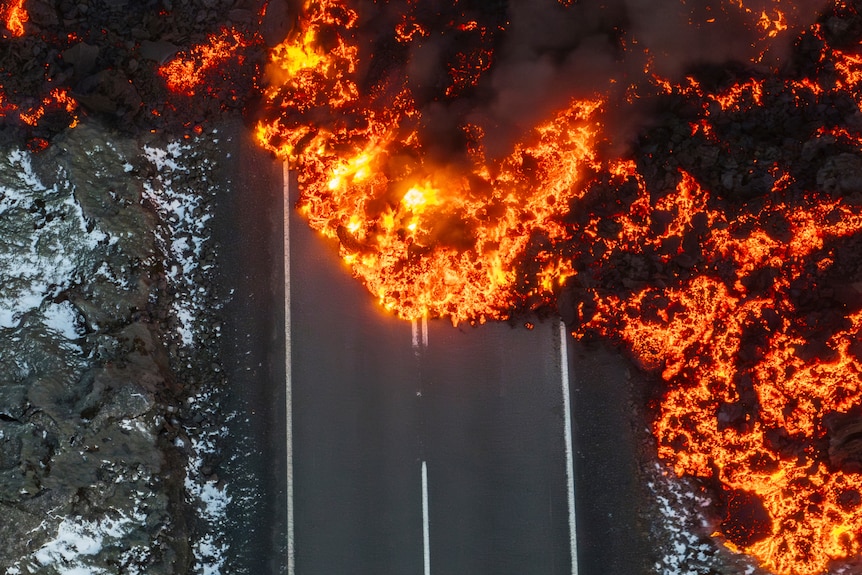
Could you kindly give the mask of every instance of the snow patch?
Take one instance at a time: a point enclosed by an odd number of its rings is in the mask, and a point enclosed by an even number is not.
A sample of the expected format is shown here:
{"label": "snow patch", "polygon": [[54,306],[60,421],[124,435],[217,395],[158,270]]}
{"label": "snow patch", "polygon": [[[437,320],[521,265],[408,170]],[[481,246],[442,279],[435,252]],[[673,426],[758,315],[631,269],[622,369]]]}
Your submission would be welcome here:
{"label": "snow patch", "polygon": [[75,307],[69,301],[64,301],[60,303],[50,303],[43,312],[45,326],[67,340],[74,340],[80,338],[84,333],[81,327],[82,318]]}
{"label": "snow patch", "polygon": [[[673,472],[658,462],[648,472],[647,488],[653,494],[660,520],[654,525],[655,535],[661,544],[658,550],[659,557],[654,566],[654,573],[665,575],[711,575],[717,572],[724,572],[729,553],[722,550],[717,541],[709,536],[709,522],[704,512],[712,504],[712,500],[699,490],[692,481],[677,477]],[[733,559],[747,575],[757,572],[752,559],[739,555]]]}
{"label": "snow patch", "polygon": [[[144,146],[144,156],[157,170],[156,177],[144,183],[144,198],[154,206],[164,224],[158,235],[157,242],[166,259],[167,279],[177,293],[189,294],[189,297],[177,298],[171,306],[177,324],[176,331],[182,345],[191,346],[196,345],[195,309],[201,309],[203,298],[192,295],[197,291],[191,272],[199,268],[203,245],[210,237],[205,224],[212,217],[206,212],[200,188],[208,186],[210,164],[205,160],[196,166],[191,166],[192,146],[173,141],[164,148]],[[182,182],[194,182],[195,189]]]}
{"label": "snow patch", "polygon": [[[41,567],[52,567],[60,575],[97,575],[108,574],[105,570],[89,564],[88,558],[101,553],[103,549],[117,543],[131,531],[130,527],[145,522],[145,514],[136,511],[133,517],[122,515],[115,519],[107,519],[101,522],[86,521],[80,517],[63,519],[60,523],[55,537],[41,546],[32,556]],[[10,568],[9,573],[21,573],[22,566],[18,564]],[[35,567],[35,564],[23,568]]]}
{"label": "snow patch", "polygon": [[[8,215],[2,231],[6,238],[0,254],[0,277],[3,281],[3,288],[0,292],[0,328],[15,328],[25,315],[39,308],[44,302],[69,287],[76,273],[82,273],[93,257],[92,252],[101,243],[109,239],[106,234],[88,223],[70,185],[46,187],[33,170],[30,153],[20,150],[13,150],[0,159],[4,174],[11,175],[0,188],[0,215]],[[31,202],[36,198],[44,199],[43,209],[49,210],[52,216],[41,219],[31,211]]]}
{"label": "snow patch", "polygon": [[[176,295],[171,305],[171,315],[174,321],[174,335],[180,345],[193,349],[202,345],[203,312],[210,306],[211,296],[200,280],[211,266],[202,262],[203,250],[210,238],[207,223],[212,217],[210,205],[206,200],[213,198],[216,187],[211,181],[212,162],[196,150],[195,141],[171,143],[162,148],[145,146],[144,157],[156,168],[156,176],[144,182],[144,199],[154,206],[161,222],[157,235],[157,244],[163,255],[167,281]],[[226,509],[232,500],[228,487],[215,477],[205,475],[205,461],[220,452],[220,441],[227,433],[227,428],[211,423],[187,430],[188,440],[176,439],[176,446],[188,454],[185,482],[186,497],[197,511],[199,520],[198,535],[192,546],[195,560],[191,572],[203,575],[221,575],[228,556]],[[207,411],[217,405],[216,398],[207,392],[187,398],[187,404],[200,412]],[[218,336],[220,329],[209,325],[209,331]]]}

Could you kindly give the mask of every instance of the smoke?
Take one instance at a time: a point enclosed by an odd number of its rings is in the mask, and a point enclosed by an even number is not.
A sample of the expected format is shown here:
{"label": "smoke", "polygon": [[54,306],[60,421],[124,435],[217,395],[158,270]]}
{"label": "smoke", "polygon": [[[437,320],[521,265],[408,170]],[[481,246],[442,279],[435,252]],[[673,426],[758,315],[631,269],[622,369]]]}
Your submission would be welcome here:
{"label": "smoke", "polygon": [[[368,13],[366,28],[385,30],[389,37],[395,22],[416,22],[427,33],[400,48],[406,76],[422,112],[429,157],[455,157],[463,151],[463,125],[474,124],[485,130],[487,153],[494,158],[507,154],[524,133],[576,98],[608,98],[607,130],[620,148],[646,117],[651,93],[656,93],[653,75],[678,83],[695,65],[737,63],[765,72],[783,67],[800,30],[814,22],[822,2],[791,4],[786,0],[716,0],[693,2],[682,0],[583,0],[566,5],[558,0],[511,0],[499,3],[456,1],[444,7],[411,2],[377,5]],[[452,68],[481,49],[489,49],[491,65],[477,77],[475,83],[456,95],[445,92],[452,87]],[[466,32],[458,27],[465,22],[476,22],[478,26]],[[379,52],[380,42],[376,41],[373,48]]]}

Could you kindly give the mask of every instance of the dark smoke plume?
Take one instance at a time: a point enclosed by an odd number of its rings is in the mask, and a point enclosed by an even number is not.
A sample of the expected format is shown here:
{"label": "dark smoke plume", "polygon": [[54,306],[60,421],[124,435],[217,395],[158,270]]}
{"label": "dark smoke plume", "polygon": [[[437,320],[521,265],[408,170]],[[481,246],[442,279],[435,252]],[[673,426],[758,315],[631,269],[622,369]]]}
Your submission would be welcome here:
{"label": "dark smoke plume", "polygon": [[[464,151],[463,126],[472,123],[484,129],[488,154],[501,157],[530,129],[576,98],[608,97],[608,131],[616,142],[617,153],[642,122],[652,94],[656,92],[653,75],[676,82],[695,66],[735,63],[762,72],[784,68],[797,33],[815,21],[821,1],[794,6],[775,0],[733,0],[685,3],[681,0],[619,0],[567,2],[556,0],[513,0],[496,2],[458,1],[448,4],[413,2],[360,5],[364,33],[373,39],[368,44],[372,63],[366,71],[368,84],[380,83],[381,70],[406,76],[422,112],[429,156],[454,159]],[[490,67],[478,75],[474,84],[452,95],[452,68],[480,50],[489,50]],[[392,31],[399,21],[415,22],[429,33],[403,45],[392,39]],[[762,17],[776,18],[779,10],[782,18],[779,29],[760,21]],[[475,23],[473,30],[462,30],[469,21]]]}

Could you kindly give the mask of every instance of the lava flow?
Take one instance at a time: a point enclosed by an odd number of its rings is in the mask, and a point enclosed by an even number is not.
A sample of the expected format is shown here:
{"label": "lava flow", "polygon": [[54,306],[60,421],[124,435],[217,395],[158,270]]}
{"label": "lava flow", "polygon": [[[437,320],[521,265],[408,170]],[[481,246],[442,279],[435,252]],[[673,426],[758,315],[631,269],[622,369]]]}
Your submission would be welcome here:
{"label": "lava flow", "polygon": [[[654,21],[631,14],[632,33],[611,24],[590,40],[610,50],[590,50],[574,41],[563,49],[538,39],[533,67],[505,39],[528,30],[503,18],[490,21],[466,0],[432,12],[411,0],[395,6],[337,0],[307,1],[294,29],[271,53],[256,134],[261,144],[292,165],[300,181],[299,210],[316,230],[338,242],[342,257],[385,308],[406,319],[443,315],[455,322],[507,318],[515,311],[556,307],[579,337],[597,334],[619,342],[660,385],[653,426],[659,454],[678,474],[698,477],[717,497],[714,536],[779,575],[814,575],[857,558],[862,550],[862,370],[862,123],[862,21],[857,2],[837,1],[804,30],[797,27],[803,11],[790,2],[726,2],[673,12],[679,33],[709,34],[722,21],[745,27],[744,63],[731,45],[726,55],[738,63],[700,61],[685,69],[664,60],[675,42]],[[625,158],[612,158],[611,127],[640,98],[651,97],[651,119]],[[564,98],[548,88],[546,96],[561,104],[509,141],[516,121],[500,112],[520,106],[525,118],[540,114],[531,98],[543,90],[522,86],[530,98],[505,83],[527,70],[536,85],[572,88]],[[588,93],[548,62],[571,74],[595,68],[596,55],[609,56],[603,63],[615,73]],[[800,34],[786,62],[775,40],[787,33]],[[589,8],[560,0],[557,14]],[[443,77],[432,72],[438,60],[449,66]],[[694,55],[704,59],[715,44]]]}
{"label": "lava flow", "polygon": [[211,91],[222,83],[209,81],[220,73],[227,63],[234,63],[239,66],[244,65],[244,57],[241,49],[253,44],[239,32],[231,29],[222,29],[219,34],[209,34],[207,43],[195,46],[187,52],[182,53],[159,68],[159,72],[164,78],[169,89],[185,96],[193,96],[202,88]]}
{"label": "lava flow", "polygon": [[[493,163],[485,159],[481,127],[463,125],[466,158],[457,166],[437,164],[424,154],[416,99],[405,79],[391,78],[365,92],[354,79],[359,48],[348,40],[359,19],[356,12],[337,2],[315,3],[303,16],[302,29],[273,50],[268,72],[271,83],[264,95],[273,118],[258,125],[258,136],[263,145],[291,163],[299,171],[300,209],[317,231],[340,240],[342,256],[386,308],[409,320],[426,315],[451,317],[454,322],[500,317],[513,306],[518,275],[514,262],[522,255],[533,233],[542,233],[553,239],[564,233],[557,219],[567,208],[567,198],[598,164],[595,152],[600,130],[597,121],[602,99],[578,100],[535,129],[506,157]],[[453,73],[448,95],[464,89],[484,71],[482,53],[475,58],[460,54],[458,62],[475,62],[475,74]],[[544,273],[556,277],[557,289],[565,276],[565,264],[550,261]],[[409,42],[408,13],[393,30],[398,42]],[[487,33],[473,21],[459,24],[459,32],[475,31],[480,38]],[[412,21],[413,38],[421,38],[422,24]],[[550,280],[541,287],[550,296],[553,287]]]}
{"label": "lava flow", "polygon": [[18,37],[23,36],[25,32],[24,25],[29,19],[29,15],[24,7],[25,0],[11,0],[8,2],[4,2],[0,11],[3,19],[6,23],[7,30],[14,36]]}

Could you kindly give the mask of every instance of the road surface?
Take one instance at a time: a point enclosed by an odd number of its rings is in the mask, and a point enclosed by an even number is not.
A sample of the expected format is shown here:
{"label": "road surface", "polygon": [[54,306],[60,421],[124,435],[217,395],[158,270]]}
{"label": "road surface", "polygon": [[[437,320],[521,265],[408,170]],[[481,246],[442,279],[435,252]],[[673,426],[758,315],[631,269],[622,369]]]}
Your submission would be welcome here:
{"label": "road surface", "polygon": [[[248,437],[237,441],[245,476],[238,482],[256,493],[253,506],[233,505],[235,529],[233,572],[314,575],[636,575],[647,573],[637,512],[640,493],[633,471],[636,461],[624,364],[613,353],[567,343],[556,320],[539,321],[533,330],[499,323],[455,328],[445,321],[407,322],[385,315],[336,255],[335,247],[311,231],[292,209],[286,227],[277,221],[282,209],[281,166],[245,143],[237,165],[242,166],[237,193],[225,206],[237,225],[230,254],[235,296],[227,312],[229,376],[237,405],[249,412]],[[283,280],[284,249],[289,253],[288,283]]]}
{"label": "road surface", "polygon": [[294,213],[290,225],[292,388],[296,573],[303,575],[342,573],[378,575],[393,574],[572,574],[559,326],[556,320],[538,324],[534,330],[502,324],[455,328],[447,321],[418,322],[413,325],[384,314],[335,254],[335,247],[312,232]]}

